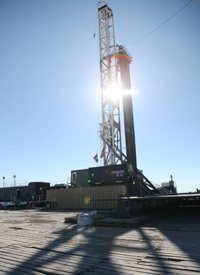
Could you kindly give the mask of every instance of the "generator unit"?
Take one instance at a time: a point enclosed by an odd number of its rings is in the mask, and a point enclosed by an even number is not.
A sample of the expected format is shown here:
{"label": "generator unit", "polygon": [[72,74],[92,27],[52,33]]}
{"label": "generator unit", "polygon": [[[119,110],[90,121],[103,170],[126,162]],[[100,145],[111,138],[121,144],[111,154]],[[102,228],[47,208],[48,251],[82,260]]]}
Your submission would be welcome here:
{"label": "generator unit", "polygon": [[103,185],[114,184],[121,184],[129,182],[133,175],[133,170],[132,170],[130,165],[126,164],[121,164],[117,165],[110,165],[97,167],[89,168],[88,183],[91,185],[89,186],[94,186],[99,184]]}
{"label": "generator unit", "polygon": [[121,164],[117,165],[109,165],[97,167],[92,167],[87,169],[81,170],[75,170],[71,171],[71,181],[72,187],[85,187],[101,185],[122,184],[124,184],[130,181],[130,179],[133,179],[133,170],[131,165],[125,164]]}

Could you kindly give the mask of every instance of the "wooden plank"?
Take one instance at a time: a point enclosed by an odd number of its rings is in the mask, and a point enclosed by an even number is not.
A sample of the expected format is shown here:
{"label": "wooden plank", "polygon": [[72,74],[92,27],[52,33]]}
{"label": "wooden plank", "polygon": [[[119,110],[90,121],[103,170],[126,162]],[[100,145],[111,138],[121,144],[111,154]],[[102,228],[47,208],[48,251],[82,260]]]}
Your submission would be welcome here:
{"label": "wooden plank", "polygon": [[143,264],[145,266],[156,266],[160,264],[160,265],[164,265],[169,268],[177,270],[180,270],[184,272],[187,271],[186,273],[191,272],[199,272],[199,270],[200,266],[195,265],[197,266],[190,265],[190,261],[178,262],[177,263],[168,261],[160,262],[155,259],[156,260],[152,260],[152,259],[148,261],[149,260],[145,259],[139,264]]}
{"label": "wooden plank", "polygon": [[143,268],[149,270],[154,270],[158,271],[162,273],[163,269],[164,268],[165,268],[171,272],[174,271],[174,273],[181,274],[187,274],[191,272],[196,273],[196,272],[198,273],[199,272],[199,268],[197,265],[196,267],[186,266],[188,263],[188,261],[185,266],[184,263],[181,267],[178,262],[178,264],[175,264],[173,261],[173,266],[169,261],[165,261],[164,263],[161,261],[156,261],[156,259],[153,263],[152,261],[147,262],[146,259],[145,259],[140,262],[135,264],[135,266],[129,262],[119,259],[111,262],[117,265],[123,266],[124,270],[126,265],[127,266],[131,268],[134,267],[135,269],[135,267],[143,269]]}
{"label": "wooden plank", "polygon": [[106,273],[104,269],[100,269],[96,268],[91,270],[90,270],[83,273],[84,275],[88,274],[86,275],[96,275],[100,274],[98,275],[102,274],[106,275],[105,274],[107,275],[112,274],[112,275],[116,274],[120,274],[116,271],[110,271],[106,270]]}
{"label": "wooden plank", "polygon": [[58,274],[62,275],[67,274],[74,274],[74,271],[77,270],[77,272],[81,272],[85,270],[81,269],[78,269],[80,268],[68,270],[68,268],[64,270],[57,270],[57,267],[59,266],[54,265],[50,266],[48,263],[48,265],[38,266],[38,264],[30,263],[25,263],[17,261],[13,264],[13,261],[4,258],[2,262],[2,260],[0,260],[0,265],[4,265],[4,263],[8,265],[12,268],[13,272],[14,275],[16,271],[23,271],[23,274],[34,274],[37,272],[45,273],[46,274],[50,273],[51,274]]}
{"label": "wooden plank", "polygon": [[82,245],[69,245],[63,244],[65,245],[59,246],[52,245],[52,247],[49,245],[44,247],[40,245],[35,245],[31,246],[32,248],[39,249],[46,251],[51,251],[61,253],[73,254],[73,252],[71,252],[76,250],[76,255],[83,256],[87,253],[88,257],[95,258],[99,259],[107,255],[108,253],[101,252],[101,253],[98,252],[90,249],[90,248],[88,249]]}
{"label": "wooden plank", "polygon": [[26,274],[43,275],[45,274],[40,272],[39,271],[33,270],[31,270],[25,267],[17,267],[17,271],[16,268],[16,267],[13,263],[13,261],[9,262],[3,261],[3,263],[0,259],[0,270],[2,275],[2,271],[6,273],[4,274],[17,274],[15,275],[20,274],[18,275]]}
{"label": "wooden plank", "polygon": [[[94,261],[92,262],[100,261],[105,258],[102,256],[94,256],[93,254],[87,253],[86,252],[77,250],[78,249],[74,246],[75,247],[70,247],[70,250],[62,249],[57,250],[53,250],[39,249],[34,247],[30,248],[29,247],[23,248],[23,250],[19,247],[15,247],[18,251],[26,254],[26,249],[34,250],[34,253],[40,253],[44,258],[46,254],[47,255],[49,255],[51,253],[56,253],[62,257],[64,257],[65,254],[67,258],[68,257],[71,257],[84,258],[82,257],[86,258],[86,262],[88,257],[88,259],[89,262]],[[24,253],[23,251],[24,249]],[[86,256],[87,254],[87,257]]]}
{"label": "wooden plank", "polygon": [[94,271],[92,272],[102,272],[102,274],[129,274],[127,275],[136,274],[155,274],[161,274],[158,270],[158,273],[155,269],[154,271],[146,270],[143,268],[139,268],[141,267],[137,266],[134,268],[128,268],[130,269],[123,267],[125,266],[118,267],[120,266],[111,267],[110,264],[103,264],[102,266],[98,266],[92,270]]}
{"label": "wooden plank", "polygon": [[131,271],[135,271],[136,269],[139,273],[139,271],[146,273],[153,274],[158,274],[156,273],[161,274],[163,271],[163,266],[159,265],[151,266],[146,266],[142,264],[144,263],[141,263],[141,262],[134,265],[127,265],[120,262],[119,263],[115,263],[115,266],[120,269],[123,269],[123,272],[128,271],[126,272]]}
{"label": "wooden plank", "polygon": [[185,261],[183,260],[188,259],[192,262],[197,262],[197,260],[195,259],[190,258],[189,256],[187,257],[185,257],[177,255],[165,255],[167,256],[163,255],[148,255],[146,256],[150,259],[154,259],[154,258],[158,260],[165,260],[178,261],[176,262],[181,261]]}
{"label": "wooden plank", "polygon": [[[190,260],[200,261],[200,254],[194,247],[194,249],[190,251],[191,250],[187,250],[187,253],[182,251],[175,251],[170,249],[168,250],[158,250],[158,253],[164,255],[162,256],[171,257],[178,255],[180,257],[184,258],[188,258],[188,257],[192,259]],[[171,250],[171,252],[168,251]]]}
{"label": "wooden plank", "polygon": [[[60,260],[55,259],[55,255],[53,255],[52,260],[47,257],[45,258],[41,255],[39,255],[43,258],[39,259],[35,259],[35,258],[28,255],[26,256],[17,255],[17,257],[16,262],[24,266],[28,266],[33,269],[38,269],[35,267],[39,266],[40,270],[41,268],[43,269],[45,268],[52,269],[53,272],[56,272],[53,270],[57,270],[61,272],[66,270],[67,268],[68,273],[74,273],[74,270],[78,270],[78,272],[82,272],[87,269],[90,268],[91,268],[92,265],[82,264],[82,261],[80,261],[81,263],[81,267],[79,267],[79,262],[77,261],[72,263],[70,258],[66,263],[65,259]],[[4,253],[1,254],[1,259],[2,259],[8,262],[12,262],[12,258],[10,258],[10,254]]]}
{"label": "wooden plank", "polygon": [[[20,250],[17,254],[18,259],[23,260],[27,260],[28,258],[35,262],[41,263],[41,258],[42,256],[42,261],[49,261],[49,258],[52,257],[54,263],[60,264],[62,266],[64,265],[65,267],[68,266],[68,268],[77,266],[77,263],[81,262],[81,268],[86,269],[90,268],[98,263],[102,262],[102,258],[101,261],[94,259],[92,260],[86,257],[82,257],[78,256],[75,254],[70,256],[66,254],[62,254],[49,251],[48,252],[38,251],[39,255],[38,254],[38,259],[36,255],[34,250],[32,254],[27,249],[25,250]],[[5,248],[5,249],[1,251],[2,258],[5,257],[16,257],[16,253],[17,252],[12,249]]]}

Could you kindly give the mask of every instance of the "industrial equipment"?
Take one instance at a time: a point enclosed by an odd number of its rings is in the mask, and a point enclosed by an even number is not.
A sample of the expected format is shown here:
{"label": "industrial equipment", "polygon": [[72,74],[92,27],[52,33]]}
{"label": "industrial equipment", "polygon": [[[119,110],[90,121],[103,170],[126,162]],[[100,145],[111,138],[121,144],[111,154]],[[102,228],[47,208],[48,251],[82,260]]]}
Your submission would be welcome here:
{"label": "industrial equipment", "polygon": [[[101,99],[102,121],[100,124],[100,137],[103,143],[101,155],[103,159],[104,166],[97,167],[81,170],[73,170],[71,173],[71,184],[75,187],[81,187],[111,184],[119,184],[123,183],[127,189],[128,195],[133,196],[153,195],[161,193],[143,174],[137,167],[135,137],[133,111],[131,89],[131,84],[129,66],[132,61],[132,57],[124,46],[116,44],[115,39],[113,12],[104,1],[98,4],[99,38],[100,64],[101,94]],[[120,96],[122,100],[126,148],[126,155],[122,150],[121,128],[120,101]]]}
{"label": "industrial equipment", "polygon": [[[114,23],[113,12],[104,1],[99,3],[98,9],[99,31],[100,63],[101,87],[102,122],[100,125],[100,136],[103,142],[104,162],[104,166],[109,165],[115,165],[124,164],[130,172],[129,173],[129,177],[122,181],[126,184],[129,194],[130,195],[137,195],[158,194],[159,190],[139,171],[137,167],[136,152],[135,137],[133,113],[129,65],[132,61],[131,55],[128,52],[124,46],[115,44]],[[124,120],[125,137],[126,145],[126,155],[122,152],[120,110],[119,99],[117,93],[119,86],[121,91]],[[107,177],[107,183],[111,182],[108,177],[103,176],[101,172],[103,168],[99,167],[99,172],[95,173],[101,175],[96,180],[100,182],[105,182]]]}
{"label": "industrial equipment", "polygon": [[29,204],[39,205],[37,206],[45,205],[46,194],[46,190],[50,187],[50,183],[46,182],[31,182],[26,186],[20,186],[6,187],[0,188],[0,206],[15,206],[13,205],[21,206],[25,206]]}

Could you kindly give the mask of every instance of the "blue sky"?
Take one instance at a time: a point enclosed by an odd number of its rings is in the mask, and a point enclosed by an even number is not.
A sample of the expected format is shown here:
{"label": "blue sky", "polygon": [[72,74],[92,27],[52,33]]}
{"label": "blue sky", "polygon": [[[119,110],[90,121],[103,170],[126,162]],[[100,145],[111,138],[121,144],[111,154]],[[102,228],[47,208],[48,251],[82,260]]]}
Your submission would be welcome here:
{"label": "blue sky", "polygon": [[[98,139],[98,125],[100,121],[99,93],[100,82],[97,1],[93,0],[58,0],[0,0],[0,103],[0,150],[1,154],[0,173],[0,183],[4,175],[6,182],[11,182],[15,173],[17,181],[49,181],[54,182],[67,180],[71,170],[88,168],[96,165],[92,159],[101,145]],[[172,174],[180,192],[194,191],[200,187],[200,141],[200,110],[199,106],[200,98],[200,0],[194,0],[168,22],[145,38],[138,40],[159,26],[186,4],[190,0],[111,0],[107,2],[114,12],[115,37],[118,44],[125,45],[132,56],[131,73],[132,88],[138,91],[133,97],[134,115],[138,166],[152,182],[166,182]],[[95,31],[96,37],[92,38]]]}

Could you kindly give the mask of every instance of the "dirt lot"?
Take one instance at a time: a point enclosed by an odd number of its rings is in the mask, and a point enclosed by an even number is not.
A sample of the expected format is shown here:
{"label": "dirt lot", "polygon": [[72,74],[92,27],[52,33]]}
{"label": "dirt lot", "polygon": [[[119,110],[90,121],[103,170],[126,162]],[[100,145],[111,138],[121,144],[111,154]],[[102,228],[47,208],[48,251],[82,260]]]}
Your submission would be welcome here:
{"label": "dirt lot", "polygon": [[178,210],[164,216],[155,218],[135,227],[123,227],[113,226],[95,226],[81,227],[74,224],[64,222],[65,217],[72,217],[81,212],[45,211],[38,209],[28,209],[12,211],[4,209],[0,209],[0,274],[113,274],[199,274],[200,266],[200,208],[187,208]]}

